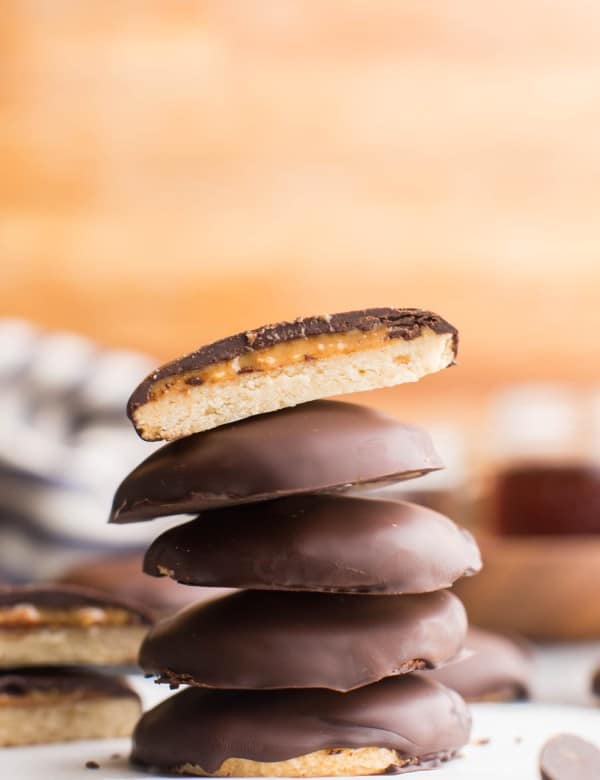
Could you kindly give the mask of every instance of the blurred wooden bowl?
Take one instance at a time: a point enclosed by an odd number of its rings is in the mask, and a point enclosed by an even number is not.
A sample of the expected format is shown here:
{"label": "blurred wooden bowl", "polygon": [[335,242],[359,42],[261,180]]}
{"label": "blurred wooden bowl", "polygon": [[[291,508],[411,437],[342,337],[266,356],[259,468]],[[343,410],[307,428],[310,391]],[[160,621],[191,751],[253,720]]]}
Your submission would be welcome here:
{"label": "blurred wooden bowl", "polygon": [[600,638],[600,536],[567,536],[503,537],[476,533],[483,557],[484,567],[481,573],[473,577],[460,580],[453,589],[463,601],[472,622],[485,628],[501,631],[515,631],[530,638],[540,640],[578,640]]}

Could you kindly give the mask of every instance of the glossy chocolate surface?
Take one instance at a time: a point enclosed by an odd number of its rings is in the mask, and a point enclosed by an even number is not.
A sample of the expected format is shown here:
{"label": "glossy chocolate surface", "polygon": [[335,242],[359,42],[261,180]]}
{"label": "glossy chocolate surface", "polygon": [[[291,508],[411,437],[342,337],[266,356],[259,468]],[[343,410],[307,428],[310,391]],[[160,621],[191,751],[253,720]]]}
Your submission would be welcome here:
{"label": "glossy chocolate surface", "polygon": [[400,678],[391,678],[346,694],[323,690],[249,691],[234,692],[187,689],[168,699],[144,715],[134,731],[132,761],[152,768],[168,770],[187,763],[200,765],[206,772],[215,772],[228,757],[244,758],[262,762],[279,761],[328,748],[380,747],[398,751],[401,758],[420,757],[425,764],[439,756],[447,757],[467,742],[470,731],[470,715],[464,702],[457,694],[432,681],[407,676]]}
{"label": "glossy chocolate surface", "polygon": [[259,589],[328,591],[333,592],[385,594],[419,593],[448,588],[459,577],[476,573],[482,567],[479,552],[472,535],[435,511],[409,503],[320,494],[299,496],[206,512],[194,520],[166,531],[152,544],[145,556],[144,571],[155,576],[167,570],[172,578],[184,584]]}
{"label": "glossy chocolate surface", "polygon": [[391,416],[367,407],[335,401],[317,401],[253,417],[190,436],[163,446],[127,476],[115,493],[110,522],[128,522],[276,498],[289,495],[338,489],[352,485],[408,479],[443,467],[427,432],[420,428],[400,423]]}
{"label": "glossy chocolate surface", "polygon": [[462,650],[467,628],[467,619],[461,602],[448,591],[402,596],[348,595],[267,591],[243,591],[197,607],[191,607],[157,624],[148,634],[141,647],[139,661],[144,672],[158,675],[162,682],[187,683],[222,689],[262,689],[314,687],[345,691],[418,668],[436,667],[455,657]]}

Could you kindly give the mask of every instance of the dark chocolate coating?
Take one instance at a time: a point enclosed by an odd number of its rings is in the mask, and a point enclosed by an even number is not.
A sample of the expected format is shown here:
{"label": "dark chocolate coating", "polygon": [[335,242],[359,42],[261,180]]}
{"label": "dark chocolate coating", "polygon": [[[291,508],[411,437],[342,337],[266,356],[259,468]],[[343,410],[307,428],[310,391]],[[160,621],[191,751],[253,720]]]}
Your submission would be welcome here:
{"label": "dark chocolate coating", "polygon": [[137,603],[108,595],[103,592],[91,589],[68,585],[50,584],[35,584],[18,586],[0,586],[0,608],[7,608],[22,604],[30,604],[38,608],[59,610],[84,607],[113,608],[125,610],[130,613],[131,623],[150,624],[154,621],[149,612]]}
{"label": "dark chocolate coating", "polygon": [[221,362],[228,361],[247,353],[261,350],[281,343],[303,338],[358,330],[364,332],[384,327],[389,329],[388,338],[410,340],[417,338],[426,327],[437,334],[452,333],[455,355],[458,347],[458,334],[456,328],[434,313],[418,309],[372,308],[335,314],[298,318],[293,321],[267,325],[250,331],[245,331],[210,344],[164,365],[150,374],[136,389],[129,400],[127,409],[130,419],[137,408],[149,400],[152,388],[157,381],[189,371],[196,371]]}
{"label": "dark chocolate coating", "polygon": [[184,584],[257,589],[299,590],[384,594],[420,593],[448,588],[459,577],[476,573],[482,566],[477,545],[471,534],[442,515],[423,507],[403,502],[371,500],[340,495],[310,494],[243,506],[229,507],[205,513],[194,520],[166,531],[150,547],[145,556],[144,571],[159,577],[161,567],[169,571],[171,577]]}
{"label": "dark chocolate coating", "polygon": [[316,401],[275,412],[256,416],[187,437],[163,446],[127,476],[115,493],[110,522],[127,522],[180,513],[193,513],[206,509],[265,500],[295,494],[328,490],[356,484],[398,480],[418,476],[443,467],[428,434],[421,428],[402,424],[389,415],[363,406],[333,401]]}
{"label": "dark chocolate coating", "polygon": [[46,693],[55,692],[65,694],[76,692],[115,698],[139,698],[137,694],[130,688],[125,679],[89,670],[73,669],[66,667],[58,669],[53,667],[38,667],[34,668],[18,669],[0,673],[0,696],[5,695],[19,697],[38,692]]}
{"label": "dark chocolate coating", "polygon": [[437,667],[455,657],[462,650],[467,628],[467,619],[461,602],[448,591],[402,596],[345,595],[270,591],[243,591],[208,603],[186,609],[156,625],[145,638],[140,651],[139,664],[145,672],[159,675],[162,682],[183,682],[221,689],[260,689],[320,687],[346,691],[374,682],[384,677],[421,668]]}
{"label": "dark chocolate coating", "polygon": [[398,751],[401,758],[419,757],[425,765],[437,757],[448,757],[467,742],[470,732],[470,715],[464,702],[457,694],[436,683],[410,676],[391,678],[346,694],[322,690],[251,691],[229,692],[190,688],[171,697],[144,715],[134,731],[132,761],[159,770],[171,770],[185,763],[199,764],[206,772],[215,772],[227,758],[242,758],[263,762],[281,761],[327,748],[379,747]]}
{"label": "dark chocolate coating", "polygon": [[546,742],[540,753],[540,773],[543,780],[598,780],[600,776],[600,749],[595,745],[575,735],[569,734],[559,734]]}
{"label": "dark chocolate coating", "polygon": [[497,697],[503,699],[520,699],[528,697],[532,671],[532,658],[524,646],[508,637],[470,626],[467,634],[466,647],[472,654],[461,660],[438,669],[422,673],[457,691],[464,698],[471,701],[484,700]]}

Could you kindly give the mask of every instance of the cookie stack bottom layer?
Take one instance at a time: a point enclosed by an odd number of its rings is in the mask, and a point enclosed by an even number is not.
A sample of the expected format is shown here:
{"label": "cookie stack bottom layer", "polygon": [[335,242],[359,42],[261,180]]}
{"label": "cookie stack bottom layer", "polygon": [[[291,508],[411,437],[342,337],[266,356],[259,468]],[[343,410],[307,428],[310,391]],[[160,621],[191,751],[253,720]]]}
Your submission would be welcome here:
{"label": "cookie stack bottom layer", "polygon": [[435,682],[406,675],[387,679],[345,694],[319,689],[225,692],[190,688],[172,697],[144,715],[134,734],[133,761],[141,766],[187,774],[222,776],[276,776],[299,777],[393,773],[435,766],[453,755],[467,740],[470,732],[470,717],[464,701],[455,693]]}

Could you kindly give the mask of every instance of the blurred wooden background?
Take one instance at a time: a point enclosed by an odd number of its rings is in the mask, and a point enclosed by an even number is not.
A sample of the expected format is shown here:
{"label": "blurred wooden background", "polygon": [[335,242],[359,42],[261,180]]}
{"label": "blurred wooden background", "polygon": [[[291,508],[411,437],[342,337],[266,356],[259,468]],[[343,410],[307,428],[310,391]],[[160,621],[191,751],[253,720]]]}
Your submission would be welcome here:
{"label": "blurred wooden background", "polygon": [[379,402],[429,415],[459,405],[465,411],[497,385],[518,378],[563,378],[592,383],[599,380],[600,284],[600,5],[582,0],[525,0],[515,3],[438,0],[211,1],[133,0],[4,0],[0,32],[0,313],[30,317],[48,326],[78,329],[108,344],[140,347],[165,358],[228,332],[283,317],[369,305],[421,306],[438,310],[462,329],[461,368],[416,388],[382,393]]}

